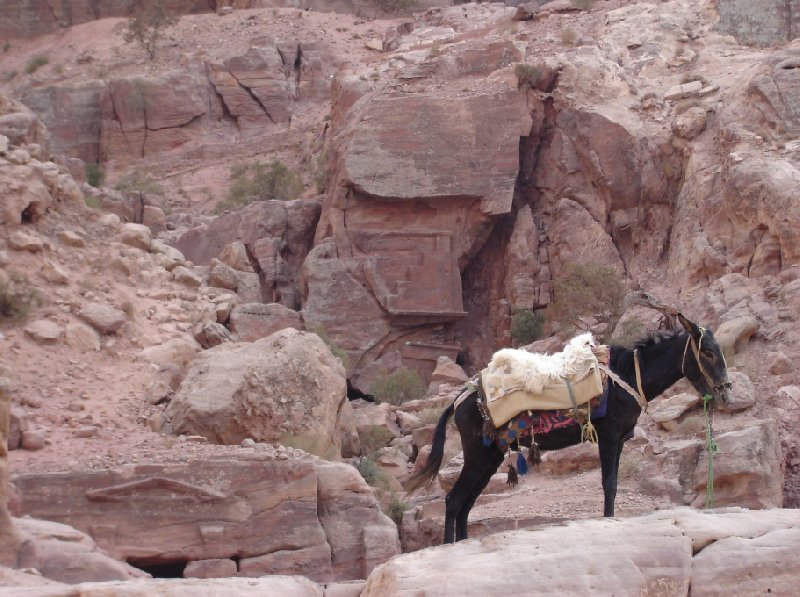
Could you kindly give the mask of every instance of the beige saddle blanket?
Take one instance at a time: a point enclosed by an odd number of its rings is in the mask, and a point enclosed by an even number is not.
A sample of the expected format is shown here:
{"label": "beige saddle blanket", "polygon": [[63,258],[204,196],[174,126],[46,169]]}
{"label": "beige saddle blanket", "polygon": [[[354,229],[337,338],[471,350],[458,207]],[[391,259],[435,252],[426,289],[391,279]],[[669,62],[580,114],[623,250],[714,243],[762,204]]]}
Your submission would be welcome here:
{"label": "beige saddle blanket", "polygon": [[[525,410],[554,410],[572,408],[586,403],[603,392],[603,382],[598,355],[607,362],[607,347],[597,347],[590,332],[573,338],[562,352],[551,355],[529,352],[517,349],[503,349],[495,353],[487,367],[481,373],[481,380],[486,399],[486,406],[495,426],[499,427]],[[570,395],[570,386],[574,400]]]}

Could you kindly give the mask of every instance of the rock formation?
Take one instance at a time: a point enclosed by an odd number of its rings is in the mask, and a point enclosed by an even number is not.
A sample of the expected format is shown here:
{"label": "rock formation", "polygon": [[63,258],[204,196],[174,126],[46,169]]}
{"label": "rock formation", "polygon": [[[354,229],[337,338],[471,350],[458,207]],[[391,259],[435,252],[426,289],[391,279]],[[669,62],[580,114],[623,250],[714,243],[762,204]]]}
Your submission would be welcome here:
{"label": "rock formation", "polygon": [[[379,509],[372,492],[356,470],[348,465],[315,459],[294,450],[257,444],[254,448],[175,450],[158,462],[90,472],[17,475],[13,480],[21,495],[20,513],[68,524],[89,534],[106,553],[144,568],[170,564],[181,569],[188,564],[227,560],[233,568],[219,568],[222,575],[262,576],[268,574],[298,574],[320,581],[366,578],[373,567],[400,552],[396,526]],[[198,451],[210,456],[194,455]]]}
{"label": "rock formation", "polygon": [[456,594],[503,594],[536,584],[537,593],[552,595],[576,594],[588,591],[603,594],[637,594],[655,592],[671,595],[687,594],[691,585],[691,595],[751,594],[755,592],[791,594],[794,589],[797,549],[800,545],[797,511],[768,510],[763,512],[729,509],[705,513],[687,509],[678,509],[633,519],[584,521],[533,531],[511,531],[484,538],[400,556],[376,569],[370,577],[362,595],[366,597],[411,595],[442,596]]}
{"label": "rock formation", "polygon": [[354,433],[355,429],[343,429],[344,411],[349,411],[343,365],[316,335],[287,328],[252,343],[236,344],[227,343],[199,354],[176,395],[169,404],[166,413],[174,432],[204,436],[214,443],[237,444],[247,438],[262,442],[285,442],[318,454],[337,457],[341,454],[342,436]]}

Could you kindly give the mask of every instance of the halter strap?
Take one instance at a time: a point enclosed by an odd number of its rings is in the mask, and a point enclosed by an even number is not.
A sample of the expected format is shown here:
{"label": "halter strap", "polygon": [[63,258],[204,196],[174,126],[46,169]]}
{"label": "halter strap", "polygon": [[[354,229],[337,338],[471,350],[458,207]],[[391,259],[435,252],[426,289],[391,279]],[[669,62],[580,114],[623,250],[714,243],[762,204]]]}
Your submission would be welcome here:
{"label": "halter strap", "polygon": [[639,359],[638,356],[638,349],[635,349],[633,353],[633,357],[635,369],[635,373],[638,393],[644,401],[645,405],[647,403],[646,397],[642,387]]}
{"label": "halter strap", "polygon": [[[685,378],[685,366],[686,354],[691,343],[693,353],[700,372],[703,376],[709,388],[713,390],[720,389],[714,385],[713,380],[706,370],[700,358],[700,351],[706,328],[700,327],[701,334],[698,343],[695,343],[694,338],[690,331],[684,350],[681,365],[681,373]],[[727,365],[724,354],[720,351],[725,368],[727,369]]]}

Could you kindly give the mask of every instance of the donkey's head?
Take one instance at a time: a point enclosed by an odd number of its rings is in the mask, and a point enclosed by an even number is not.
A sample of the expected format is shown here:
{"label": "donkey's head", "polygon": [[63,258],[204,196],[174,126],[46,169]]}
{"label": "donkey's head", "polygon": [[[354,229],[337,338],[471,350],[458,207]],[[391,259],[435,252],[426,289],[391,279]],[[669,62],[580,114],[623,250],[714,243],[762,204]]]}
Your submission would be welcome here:
{"label": "donkey's head", "polygon": [[689,334],[683,354],[681,364],[683,374],[700,394],[704,396],[708,394],[712,395],[717,405],[727,409],[730,400],[730,391],[731,385],[728,379],[727,367],[724,355],[711,330],[700,327],[686,318],[682,314],[678,314],[677,318]]}

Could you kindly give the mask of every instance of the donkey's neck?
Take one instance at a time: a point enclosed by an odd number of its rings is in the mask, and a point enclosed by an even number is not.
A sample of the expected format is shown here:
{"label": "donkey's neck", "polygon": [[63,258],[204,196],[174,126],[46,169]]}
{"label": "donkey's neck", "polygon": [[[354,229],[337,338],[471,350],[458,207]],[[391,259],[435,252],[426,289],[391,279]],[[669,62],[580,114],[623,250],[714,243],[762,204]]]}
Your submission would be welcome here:
{"label": "donkey's neck", "polygon": [[[642,383],[642,389],[648,402],[651,401],[677,382],[683,377],[682,365],[683,352],[687,338],[687,333],[681,332],[671,337],[664,338],[656,342],[639,348],[638,354]],[[633,350],[626,350],[624,355],[620,355],[623,363],[625,363],[625,372],[622,376],[631,386],[636,387],[636,380]]]}

